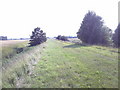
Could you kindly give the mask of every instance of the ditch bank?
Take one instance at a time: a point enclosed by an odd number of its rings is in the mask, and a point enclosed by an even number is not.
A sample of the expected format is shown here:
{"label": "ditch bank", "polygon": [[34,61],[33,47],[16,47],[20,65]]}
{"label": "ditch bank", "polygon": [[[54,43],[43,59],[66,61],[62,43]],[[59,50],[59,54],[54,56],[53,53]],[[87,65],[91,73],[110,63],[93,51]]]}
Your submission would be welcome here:
{"label": "ditch bank", "polygon": [[29,81],[30,83],[31,81],[31,77],[34,77],[35,76],[34,72],[34,68],[36,64],[37,64],[41,57],[41,54],[44,49],[45,47],[46,49],[46,43],[43,43],[43,44],[32,47],[28,47],[31,48],[25,52],[22,52],[12,58],[10,59],[12,59],[10,63],[4,67],[2,67],[2,88],[19,88],[30,87]]}

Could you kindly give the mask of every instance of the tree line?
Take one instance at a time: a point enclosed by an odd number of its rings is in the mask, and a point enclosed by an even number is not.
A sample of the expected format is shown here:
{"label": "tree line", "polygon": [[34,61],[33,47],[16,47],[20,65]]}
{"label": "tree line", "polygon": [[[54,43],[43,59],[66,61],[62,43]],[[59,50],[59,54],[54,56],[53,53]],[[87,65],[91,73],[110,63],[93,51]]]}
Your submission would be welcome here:
{"label": "tree line", "polygon": [[[104,25],[104,21],[103,21],[102,17],[101,17],[97,15],[96,14],[96,13],[92,11],[88,11],[84,17],[80,27],[77,33],[75,34],[77,34],[77,38],[81,40],[84,43],[94,45],[103,45],[107,46],[111,45],[116,47],[120,47],[120,41],[119,43],[120,37],[119,39],[120,31],[120,25],[119,23],[116,29],[114,34],[113,34],[111,29],[108,27]],[[46,41],[47,40],[46,35],[47,34],[42,31],[44,30],[41,30],[38,26],[37,29],[36,27],[32,33],[32,36],[30,36],[30,46],[34,46],[42,43]],[[67,37],[65,36],[58,35],[56,38],[56,39],[66,41],[68,41]]]}

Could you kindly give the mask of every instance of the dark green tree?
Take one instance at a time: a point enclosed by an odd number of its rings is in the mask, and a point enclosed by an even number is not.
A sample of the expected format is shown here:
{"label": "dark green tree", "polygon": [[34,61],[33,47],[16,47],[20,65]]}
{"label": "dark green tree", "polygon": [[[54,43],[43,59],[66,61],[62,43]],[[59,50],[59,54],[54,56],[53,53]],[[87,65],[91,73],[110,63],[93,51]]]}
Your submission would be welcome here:
{"label": "dark green tree", "polygon": [[[107,42],[108,38],[108,31],[109,33],[108,27],[107,29],[104,25],[103,27],[103,23],[104,23],[101,17],[97,15],[96,14],[95,12],[91,11],[89,11],[85,16],[83,20],[80,28],[78,32],[77,33],[78,40],[79,39],[83,40],[82,41],[82,42],[90,44],[107,44],[108,40]],[[107,37],[103,36],[106,35],[107,35]]]}
{"label": "dark green tree", "polygon": [[113,35],[113,39],[112,37],[113,41],[113,42],[116,47],[120,47],[120,23],[119,23],[116,29],[114,34]]}
{"label": "dark green tree", "polygon": [[80,28],[78,32],[77,33],[77,37],[83,41],[85,43],[93,44],[97,44],[99,42],[99,38],[98,38],[100,35],[100,33],[99,33],[101,29],[102,25],[103,27],[103,22],[101,17],[96,15],[94,12],[90,11],[85,15],[85,16],[83,20]]}
{"label": "dark green tree", "polygon": [[64,41],[68,41],[68,38],[65,36],[61,36],[61,40]]}
{"label": "dark green tree", "polygon": [[56,39],[61,40],[61,35],[58,35],[56,38]]}
{"label": "dark green tree", "polygon": [[101,29],[100,35],[100,39],[99,43],[102,45],[112,45],[112,30],[106,26],[103,26]]}
{"label": "dark green tree", "polygon": [[39,27],[38,27],[33,30],[35,31],[32,31],[32,36],[30,36],[30,44],[29,42],[30,46],[34,46],[42,43],[46,41],[47,40],[46,36],[46,32],[45,34],[42,29],[41,31]]}

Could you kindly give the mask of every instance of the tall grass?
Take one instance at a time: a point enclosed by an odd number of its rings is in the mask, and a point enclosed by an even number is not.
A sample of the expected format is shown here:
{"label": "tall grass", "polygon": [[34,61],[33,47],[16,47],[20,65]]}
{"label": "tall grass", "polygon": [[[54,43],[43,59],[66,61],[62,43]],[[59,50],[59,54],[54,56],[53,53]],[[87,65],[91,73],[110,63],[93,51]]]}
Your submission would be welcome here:
{"label": "tall grass", "polygon": [[[14,47],[13,45],[12,48],[8,47],[11,51],[10,53],[14,52],[15,53],[14,56],[7,59],[5,60],[8,60],[9,63],[5,64],[3,67],[3,71],[2,76],[3,74],[2,81],[3,79],[2,86],[4,88],[18,88],[22,86],[23,88],[24,86],[24,84],[23,83],[26,82],[26,85],[25,84],[26,87],[30,85],[28,84],[27,83],[32,79],[29,79],[29,77],[32,73],[33,68],[37,61],[40,60],[40,54],[44,45],[37,45],[39,46],[31,47],[27,47],[28,50],[22,52],[18,54],[10,49],[14,49]],[[16,45],[14,46],[20,47],[26,48],[22,46],[26,46],[28,44],[25,42],[23,43],[20,44],[22,45]],[[3,50],[7,50],[9,49],[5,49]],[[23,85],[21,85],[22,82]]]}
{"label": "tall grass", "polygon": [[7,44],[4,45],[3,43],[2,47],[1,52],[2,50],[2,56],[1,59],[2,57],[2,62],[3,66],[11,61],[11,58],[20,53],[25,51],[29,49],[27,46],[28,46],[27,42],[28,44],[28,41],[23,41],[25,42],[16,43],[12,44],[8,45],[10,44],[6,45]]}

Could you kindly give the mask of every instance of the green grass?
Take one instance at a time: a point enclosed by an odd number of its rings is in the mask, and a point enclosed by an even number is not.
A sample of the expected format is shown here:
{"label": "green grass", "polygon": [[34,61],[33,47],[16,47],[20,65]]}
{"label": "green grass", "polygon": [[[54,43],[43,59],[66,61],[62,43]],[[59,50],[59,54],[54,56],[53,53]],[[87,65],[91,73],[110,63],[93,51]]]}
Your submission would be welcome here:
{"label": "green grass", "polygon": [[[15,57],[10,59],[12,59],[13,60],[17,58],[17,62],[13,64],[10,68],[5,70],[3,74],[3,87],[23,87],[28,88],[26,87],[35,88],[117,88],[118,86],[118,51],[116,48],[97,46],[87,46],[80,44],[80,45],[67,42],[60,41],[49,39],[46,43],[33,47],[29,50],[22,53],[20,53]],[[30,64],[34,61],[37,61],[37,64]],[[28,74],[27,71],[31,72],[31,74]]]}
{"label": "green grass", "polygon": [[111,52],[110,50],[118,51],[117,50],[117,49],[99,46],[82,46],[67,42],[63,42],[54,40],[49,40],[47,43],[47,45],[43,53],[42,52],[42,57],[41,59],[35,68],[35,69],[31,85],[31,87],[46,88],[61,88],[59,87],[66,88],[117,88],[118,86],[118,62],[117,57],[118,53],[116,52]]}

